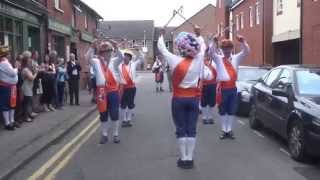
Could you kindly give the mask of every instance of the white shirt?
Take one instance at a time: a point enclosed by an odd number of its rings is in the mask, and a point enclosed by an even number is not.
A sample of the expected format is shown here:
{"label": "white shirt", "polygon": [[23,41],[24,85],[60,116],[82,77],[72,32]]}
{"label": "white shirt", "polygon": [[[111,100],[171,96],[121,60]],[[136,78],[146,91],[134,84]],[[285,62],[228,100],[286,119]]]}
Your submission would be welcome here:
{"label": "white shirt", "polygon": [[156,69],[160,68],[159,71],[162,72],[163,72],[162,63],[161,61],[157,60],[156,60],[153,65],[152,67],[152,71],[154,71]]}
{"label": "white shirt", "polygon": [[[230,79],[229,75],[224,65],[223,60],[224,56],[225,55],[216,53],[219,52],[213,44],[210,48],[212,48],[212,52],[213,60],[214,60],[216,64],[217,76],[217,80],[220,81],[229,81]],[[241,62],[246,58],[250,51],[250,49],[249,45],[245,42],[240,44],[242,49],[239,53],[232,55],[231,56],[231,63],[237,72],[238,70],[238,68]]]}
{"label": "white shirt", "polygon": [[[139,65],[143,62],[143,57],[144,59],[142,52],[140,52],[140,56],[139,56],[134,60],[135,61],[131,60],[128,65],[126,65],[127,72],[129,72],[129,75],[133,82],[136,83],[137,75],[137,74],[136,70]],[[124,84],[128,84],[127,83],[123,75],[122,68],[122,67],[124,63],[122,61],[118,67],[119,73],[120,71],[120,83],[126,85]]]}
{"label": "white shirt", "polygon": [[8,60],[2,60],[4,61],[0,62],[0,81],[4,82],[5,83],[12,84],[16,84],[18,81],[18,71],[17,69],[12,67]]}
{"label": "white shirt", "polygon": [[211,80],[215,78],[216,78],[214,74],[213,74],[211,70],[208,66],[212,66],[215,70],[216,69],[216,65],[215,65],[214,61],[210,61],[212,62],[208,65],[204,65],[203,79],[207,80]]}
{"label": "white shirt", "polygon": [[[204,75],[203,71],[204,61],[204,56],[206,47],[204,41],[199,41],[200,45],[200,51],[194,58],[184,78],[180,84],[179,86],[182,88],[194,88],[198,87],[198,83],[200,78],[207,78],[208,74]],[[162,34],[159,38],[158,43],[158,48],[160,52],[161,52],[168,64],[173,73],[175,71],[174,70],[180,62],[184,60],[184,58],[171,53],[167,49],[164,42]],[[197,39],[202,38],[201,36]]]}
{"label": "white shirt", "polygon": [[[90,47],[85,56],[86,58],[89,62],[93,70],[92,72],[94,73],[94,77],[96,77],[96,82],[97,86],[102,86],[106,84],[106,80],[105,78],[103,69],[101,68],[100,61],[94,54],[94,49]],[[120,77],[118,68],[117,68],[123,59],[123,57],[122,53],[118,50],[113,58],[111,58],[110,62],[102,61],[106,64],[104,65],[107,65],[114,77],[117,82],[120,82]]]}

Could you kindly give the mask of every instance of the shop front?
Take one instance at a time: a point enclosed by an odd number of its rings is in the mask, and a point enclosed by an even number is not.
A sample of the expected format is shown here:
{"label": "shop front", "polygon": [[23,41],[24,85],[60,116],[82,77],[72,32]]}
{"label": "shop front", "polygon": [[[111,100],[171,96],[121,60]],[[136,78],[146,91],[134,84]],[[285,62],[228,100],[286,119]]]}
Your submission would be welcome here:
{"label": "shop front", "polygon": [[72,34],[72,30],[71,26],[66,25],[53,18],[49,17],[48,22],[48,31],[49,29],[48,36],[48,41],[49,39],[48,47],[49,51],[53,50],[57,51],[59,57],[65,58],[69,58],[70,48],[71,39],[70,38]]}
{"label": "shop front", "polygon": [[45,33],[44,23],[41,16],[37,16],[27,11],[25,11],[14,6],[13,5],[0,2],[0,44],[9,46],[11,50],[12,56],[14,58],[25,50],[43,52],[45,48],[41,48],[41,45],[44,40],[42,33]]}

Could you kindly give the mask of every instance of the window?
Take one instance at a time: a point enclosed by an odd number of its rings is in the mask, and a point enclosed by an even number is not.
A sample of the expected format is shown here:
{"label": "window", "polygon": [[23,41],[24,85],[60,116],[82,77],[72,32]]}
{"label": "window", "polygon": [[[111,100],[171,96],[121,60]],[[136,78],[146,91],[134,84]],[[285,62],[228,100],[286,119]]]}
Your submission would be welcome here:
{"label": "window", "polygon": [[283,12],[283,0],[277,0],[277,15],[281,15]]}
{"label": "window", "polygon": [[218,7],[221,8],[222,7],[222,3],[221,0],[216,1],[218,2]]}
{"label": "window", "polygon": [[285,69],[284,68],[280,76],[274,85],[278,88],[282,88],[281,89],[285,88],[285,84],[292,82],[291,78],[291,74],[289,70]]}
{"label": "window", "polygon": [[87,15],[85,15],[85,29],[88,30],[88,22]]}
{"label": "window", "polygon": [[240,21],[241,29],[244,29],[244,14],[245,13],[241,12],[240,17]]}
{"label": "window", "polygon": [[239,19],[239,15],[236,15],[236,29],[238,32],[240,28]]}
{"label": "window", "polygon": [[268,79],[264,79],[266,80],[264,81],[266,85],[270,87],[271,86],[272,86],[275,81],[278,77],[280,72],[281,72],[282,69],[274,69],[276,70],[272,70],[269,74],[267,78]]}
{"label": "window", "polygon": [[249,21],[250,27],[253,27],[253,8],[251,7],[249,7]]}
{"label": "window", "polygon": [[63,12],[63,10],[61,8],[61,0],[54,0],[55,5],[54,3],[54,5],[56,10],[61,11],[59,12]]}
{"label": "window", "polygon": [[259,25],[260,23],[260,9],[259,2],[257,2],[256,5],[256,24]]}
{"label": "window", "polygon": [[75,21],[76,23],[75,16],[75,9],[72,14],[72,18],[71,23],[72,27],[75,27]]}
{"label": "window", "polygon": [[319,92],[320,86],[320,70],[298,70],[300,71],[296,71],[297,87],[299,94],[303,95],[314,96],[319,96],[320,94],[320,90]]}

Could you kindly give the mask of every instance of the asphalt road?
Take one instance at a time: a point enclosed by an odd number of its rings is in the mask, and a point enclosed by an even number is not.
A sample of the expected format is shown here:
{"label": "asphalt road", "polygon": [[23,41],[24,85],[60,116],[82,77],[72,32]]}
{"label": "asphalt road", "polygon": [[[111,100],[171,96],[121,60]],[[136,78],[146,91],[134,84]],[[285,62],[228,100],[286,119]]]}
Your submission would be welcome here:
{"label": "asphalt road", "polygon": [[127,129],[121,129],[120,133],[121,143],[117,144],[109,143],[105,145],[99,145],[100,131],[98,123],[94,123],[97,114],[89,118],[57,144],[41,154],[32,162],[15,175],[12,179],[34,179],[81,180],[178,180],[189,180],[193,179],[202,180],[289,180],[320,180],[320,165],[316,163],[297,163],[289,157],[285,143],[272,133],[266,130],[254,131],[250,129],[246,118],[239,118],[235,124],[235,130],[236,140],[219,140],[220,124],[216,115],[217,124],[203,126],[199,120],[197,144],[195,152],[195,168],[191,170],[182,170],[176,167],[176,161],[178,156],[175,135],[170,110],[170,92],[156,94],[152,74],[142,73],[139,79],[134,122],[134,127]]}

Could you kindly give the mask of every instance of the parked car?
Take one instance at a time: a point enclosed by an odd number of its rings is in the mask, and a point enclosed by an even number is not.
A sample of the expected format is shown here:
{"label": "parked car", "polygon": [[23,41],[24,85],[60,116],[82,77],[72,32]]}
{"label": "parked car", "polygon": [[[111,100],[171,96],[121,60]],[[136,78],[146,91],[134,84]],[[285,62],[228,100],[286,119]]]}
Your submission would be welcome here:
{"label": "parked car", "polygon": [[239,67],[237,84],[238,98],[237,114],[239,115],[248,116],[250,112],[251,104],[251,89],[253,85],[257,83],[258,79],[268,72],[271,68],[267,67],[244,66]]}
{"label": "parked car", "polygon": [[285,65],[273,69],[267,74],[252,88],[253,100],[249,121],[251,128],[255,129],[262,126],[268,127],[287,140],[289,151],[293,159],[300,161],[305,159],[309,155],[316,156],[320,156],[320,66],[292,65]]}

